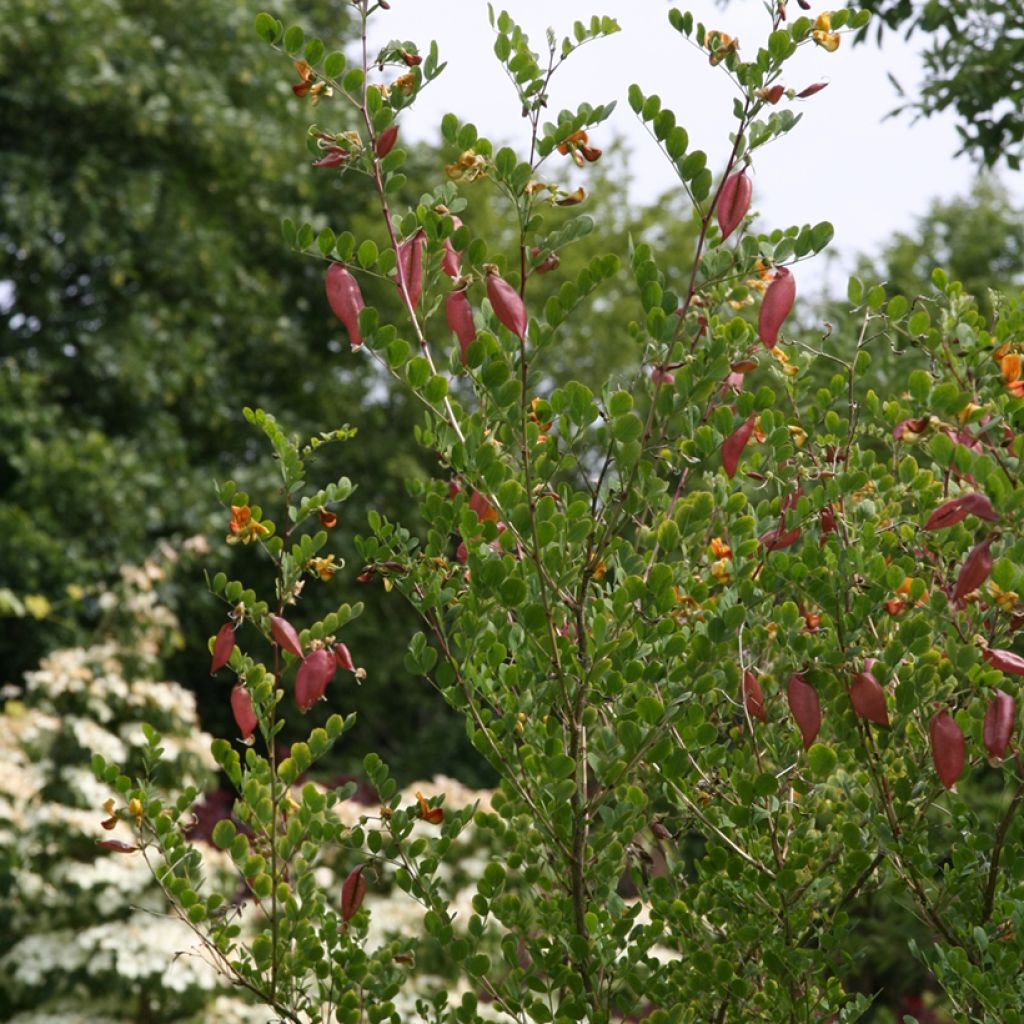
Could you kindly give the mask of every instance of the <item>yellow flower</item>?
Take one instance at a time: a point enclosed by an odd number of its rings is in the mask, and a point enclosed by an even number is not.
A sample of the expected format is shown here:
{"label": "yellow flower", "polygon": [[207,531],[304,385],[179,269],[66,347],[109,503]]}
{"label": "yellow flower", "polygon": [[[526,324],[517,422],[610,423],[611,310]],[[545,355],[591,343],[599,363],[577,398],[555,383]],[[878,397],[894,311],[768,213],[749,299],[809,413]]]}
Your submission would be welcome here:
{"label": "yellow flower", "polygon": [[841,41],[840,33],[823,31],[816,31],[812,33],[812,37],[815,43],[830,52],[837,50]]}
{"label": "yellow flower", "polygon": [[136,798],[130,800],[128,808],[129,812],[135,819],[137,825],[141,824],[144,813],[142,802]]}
{"label": "yellow flower", "polygon": [[827,32],[831,30],[831,13],[826,11],[819,14],[815,21],[815,29],[820,31]]}
{"label": "yellow flower", "polygon": [[990,580],[987,585],[988,590],[990,595],[999,607],[1005,611],[1012,611],[1018,602],[1019,596],[1016,592],[1003,590],[995,582]]}
{"label": "yellow flower", "polygon": [[329,582],[340,566],[334,564],[335,555],[331,554],[323,557],[316,557],[309,560],[306,567],[324,581]]}
{"label": "yellow flower", "polygon": [[721,583],[729,583],[731,579],[731,575],[729,571],[729,558],[722,558],[712,563],[710,569],[712,576]]}
{"label": "yellow flower", "polygon": [[446,172],[449,178],[471,182],[482,176],[486,176],[487,170],[486,158],[470,149],[463,152],[455,163],[446,165]]}
{"label": "yellow flower", "polygon": [[798,448],[803,446],[807,438],[807,433],[798,425],[789,425],[788,430],[794,443]]}

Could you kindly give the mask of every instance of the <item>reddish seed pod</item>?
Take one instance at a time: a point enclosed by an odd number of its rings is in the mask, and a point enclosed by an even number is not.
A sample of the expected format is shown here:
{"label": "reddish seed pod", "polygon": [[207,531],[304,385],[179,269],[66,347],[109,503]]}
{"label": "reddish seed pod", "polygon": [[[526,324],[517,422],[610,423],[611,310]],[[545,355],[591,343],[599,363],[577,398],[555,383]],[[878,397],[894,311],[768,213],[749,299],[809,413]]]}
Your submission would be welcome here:
{"label": "reddish seed pod", "polygon": [[984,652],[983,656],[991,665],[1007,674],[1024,676],[1024,658],[1011,651],[1000,649],[989,648]]}
{"label": "reddish seed pod", "polygon": [[326,293],[329,304],[334,314],[345,325],[353,348],[363,344],[358,324],[359,313],[364,307],[364,302],[357,282],[354,277],[342,264],[332,263],[327,272],[326,279]]}
{"label": "reddish seed pod", "polygon": [[986,711],[983,729],[983,740],[991,761],[1000,761],[1005,757],[1015,725],[1016,703],[1013,697],[1001,690],[997,690]]}
{"label": "reddish seed pod", "polygon": [[781,327],[792,307],[795,299],[795,279],[787,268],[779,267],[774,279],[765,291],[759,313],[758,326],[758,334],[761,341],[770,349],[775,347]]}
{"label": "reddish seed pod", "polygon": [[244,740],[250,740],[257,726],[257,721],[252,702],[251,695],[243,683],[237,682],[232,689],[230,701],[234,718]]}
{"label": "reddish seed pod", "polygon": [[745,422],[739,427],[722,443],[722,465],[730,479],[734,477],[737,469],[739,459],[754,429],[756,418],[752,413]]}
{"label": "reddish seed pod", "polygon": [[[409,303],[414,308],[418,306],[422,291],[423,267],[423,254],[426,243],[425,233],[421,227],[413,236],[398,244],[397,257],[400,274],[396,282],[401,296],[407,292]],[[405,285],[405,291],[403,291],[403,280]]]}
{"label": "reddish seed pod", "polygon": [[469,501],[469,506],[476,514],[480,521],[490,520],[497,521],[498,517],[498,513],[485,496],[478,491],[474,490],[471,495]]}
{"label": "reddish seed pod", "polygon": [[325,151],[325,155],[318,160],[314,162],[312,166],[319,168],[327,168],[339,166],[347,160],[348,154],[345,150],[337,146],[329,146]]}
{"label": "reddish seed pod", "polygon": [[821,719],[820,702],[815,688],[807,682],[802,673],[793,673],[789,678],[787,690],[788,701],[791,711],[801,733],[805,749],[809,749],[820,731]]}
{"label": "reddish seed pod", "polygon": [[290,652],[301,659],[304,654],[298,634],[294,627],[281,616],[271,615],[270,619],[272,635],[275,641],[281,648]]}
{"label": "reddish seed pod", "polygon": [[742,693],[747,713],[751,719],[757,719],[763,722],[767,722],[763,691],[759,681],[750,669],[744,671],[742,679]]}
{"label": "reddish seed pod", "polygon": [[933,715],[929,725],[929,729],[933,761],[942,784],[949,790],[953,786],[962,773],[965,762],[965,742],[963,732],[945,708]]}
{"label": "reddish seed pod", "polygon": [[494,271],[489,271],[486,280],[487,295],[497,317],[500,322],[522,340],[525,338],[527,319],[523,300],[517,291]]}
{"label": "reddish seed pod", "polygon": [[477,336],[472,310],[465,289],[458,289],[450,292],[446,299],[446,318],[449,328],[456,336],[460,345],[462,365],[466,365],[468,349]]}
{"label": "reddish seed pod", "polygon": [[339,643],[334,646],[334,655],[337,666],[346,671],[355,672],[356,670],[350,651],[344,643]]}
{"label": "reddish seed pod", "polygon": [[992,537],[975,545],[965,560],[957,579],[953,596],[955,602],[962,604],[966,596],[976,590],[990,575],[993,565],[993,561],[990,550]]}
{"label": "reddish seed pod", "polygon": [[375,146],[375,153],[378,158],[383,158],[390,152],[396,141],[399,129],[398,124],[392,124],[383,130],[377,138]]}
{"label": "reddish seed pod", "polygon": [[806,87],[802,90],[796,93],[796,98],[807,98],[827,87],[828,83],[826,82],[818,82]]}
{"label": "reddish seed pod", "polygon": [[235,646],[234,635],[235,628],[233,623],[228,622],[221,627],[216,635],[212,655],[210,674],[214,674],[229,661]]}
{"label": "reddish seed pod", "polygon": [[801,534],[801,527],[796,527],[786,532],[783,526],[778,526],[760,536],[759,541],[768,551],[781,550],[793,545],[799,538]]}
{"label": "reddish seed pod", "polygon": [[[442,271],[454,280],[460,276],[461,270],[461,253],[454,248],[451,237],[446,237],[443,244],[444,250],[441,265]],[[459,217],[452,215],[453,231],[458,229],[463,225]]]}
{"label": "reddish seed pod", "polygon": [[726,178],[721,188],[716,209],[717,217],[723,241],[739,226],[749,209],[752,192],[752,183],[744,171],[739,171]]}
{"label": "reddish seed pod", "polygon": [[893,436],[895,440],[905,440],[909,442],[915,441],[930,425],[930,421],[929,417],[921,417],[917,418],[911,418],[900,421],[893,430]]}
{"label": "reddish seed pod", "polygon": [[334,654],[323,647],[310,653],[303,661],[296,674],[295,687],[296,701],[301,711],[307,711],[324,696],[327,686],[334,674],[337,664]]}
{"label": "reddish seed pod", "polygon": [[117,840],[96,840],[96,844],[102,847],[118,853],[129,853],[137,851],[140,847]]}
{"label": "reddish seed pod", "polygon": [[877,724],[886,726],[890,724],[886,706],[884,690],[869,669],[854,675],[848,691],[852,706],[856,714]]}
{"label": "reddish seed pod", "polygon": [[999,517],[987,496],[980,493],[969,493],[947,501],[936,508],[925,523],[924,529],[930,530],[946,528],[960,522],[970,514],[989,521],[996,521]]}
{"label": "reddish seed pod", "polygon": [[[531,273],[544,274],[556,269],[560,264],[560,259],[557,252],[549,251],[539,263],[533,267]],[[533,259],[538,259],[543,255],[544,251],[538,247],[533,247],[531,251],[531,255]]]}
{"label": "reddish seed pod", "polygon": [[366,883],[362,873],[365,865],[358,865],[349,874],[342,886],[341,912],[343,920],[347,922],[357,913],[363,902],[366,889]]}

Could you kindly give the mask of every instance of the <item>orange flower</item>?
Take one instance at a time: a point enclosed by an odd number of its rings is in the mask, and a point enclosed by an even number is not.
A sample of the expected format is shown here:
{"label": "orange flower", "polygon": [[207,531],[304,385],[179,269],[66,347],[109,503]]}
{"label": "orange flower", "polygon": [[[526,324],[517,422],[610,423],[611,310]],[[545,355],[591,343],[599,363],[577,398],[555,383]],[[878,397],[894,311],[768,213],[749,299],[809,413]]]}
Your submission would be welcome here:
{"label": "orange flower", "polygon": [[709,62],[713,67],[731,53],[739,52],[739,38],[734,38],[723,32],[713,31],[708,34],[708,41],[707,45],[710,52]]}
{"label": "orange flower", "polygon": [[443,807],[430,807],[426,799],[421,792],[417,791],[416,794],[419,804],[419,817],[433,824],[439,824],[443,821],[444,815]]}
{"label": "orange flower", "polygon": [[319,512],[319,519],[322,526],[326,529],[333,529],[337,524],[337,515],[333,512],[323,507]]}
{"label": "orange flower", "polygon": [[231,506],[232,519],[229,525],[230,533],[226,540],[230,544],[240,543],[247,544],[253,540],[268,534],[269,530],[258,521],[253,519],[251,507],[245,504],[244,506]]}
{"label": "orange flower", "polygon": [[1021,379],[1022,359],[1020,353],[1011,352],[1002,356],[999,360],[1000,367],[1004,380],[1007,385],[1011,385]]}
{"label": "orange flower", "polygon": [[711,538],[710,547],[713,555],[717,558],[727,558],[731,556],[732,552],[730,546],[724,542],[718,537]]}

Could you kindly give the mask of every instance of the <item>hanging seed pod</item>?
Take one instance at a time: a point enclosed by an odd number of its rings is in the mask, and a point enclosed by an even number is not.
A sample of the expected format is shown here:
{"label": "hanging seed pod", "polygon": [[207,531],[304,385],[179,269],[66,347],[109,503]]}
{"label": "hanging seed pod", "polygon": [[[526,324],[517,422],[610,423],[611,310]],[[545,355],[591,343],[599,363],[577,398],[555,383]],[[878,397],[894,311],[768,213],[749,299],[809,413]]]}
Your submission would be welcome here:
{"label": "hanging seed pod", "polygon": [[403,285],[404,281],[409,303],[413,308],[417,307],[422,293],[423,267],[423,255],[426,242],[425,233],[421,227],[414,235],[399,244],[397,251],[397,259],[401,274],[396,283],[400,293],[404,298]]}
{"label": "hanging seed pod", "polygon": [[802,673],[793,673],[789,678],[787,693],[790,709],[801,733],[805,749],[809,749],[819,733],[822,720],[818,695],[814,687],[808,683]]}
{"label": "hanging seed pod", "polygon": [[258,724],[250,693],[242,682],[236,682],[232,690],[230,700],[234,718],[244,740],[250,740]]}
{"label": "hanging seed pod", "polygon": [[383,130],[376,140],[375,149],[376,156],[379,158],[385,157],[392,149],[396,141],[399,129],[398,124],[392,124]]}
{"label": "hanging seed pod", "polygon": [[339,643],[334,645],[334,655],[337,666],[342,669],[354,673],[356,670],[350,651],[344,643]]}
{"label": "hanging seed pod", "polygon": [[363,876],[364,865],[358,865],[348,874],[342,888],[341,907],[342,919],[347,922],[358,912],[364,900],[366,889],[366,882]]}
{"label": "hanging seed pod", "polygon": [[722,444],[722,464],[728,477],[733,478],[736,472],[739,459],[754,429],[756,418],[752,413]]}
{"label": "hanging seed pod", "polygon": [[768,531],[759,537],[759,542],[769,551],[781,550],[793,545],[801,537],[801,528],[797,526],[787,532],[781,525]]}
{"label": "hanging seed pod", "polygon": [[296,701],[301,711],[307,711],[324,696],[327,686],[334,674],[337,664],[334,654],[323,647],[310,653],[303,661],[296,674],[295,687]]}
{"label": "hanging seed pod", "polygon": [[742,693],[747,713],[751,719],[757,719],[763,722],[767,722],[763,691],[759,681],[750,669],[744,671],[742,679]]}
{"label": "hanging seed pod", "polygon": [[737,228],[747,214],[750,204],[752,192],[752,183],[744,171],[739,171],[726,178],[720,190],[716,211],[723,242]]}
{"label": "hanging seed pod", "polygon": [[235,646],[234,636],[235,628],[233,622],[228,622],[221,627],[216,635],[212,655],[210,674],[214,674],[229,661]]}
{"label": "hanging seed pod", "polygon": [[358,322],[359,312],[365,307],[358,284],[353,276],[342,264],[332,263],[327,272],[325,285],[328,302],[335,316],[344,324],[349,335],[352,347],[355,348],[362,344],[362,337],[359,330]]}
{"label": "hanging seed pod", "polygon": [[992,666],[999,669],[1005,673],[1013,675],[1024,676],[1024,658],[1008,650],[990,648],[984,651],[983,656]]}
{"label": "hanging seed pod", "polygon": [[966,596],[976,590],[987,579],[991,572],[993,564],[990,548],[993,538],[990,537],[976,545],[970,552],[965,560],[957,579],[953,594],[954,602],[962,605]]}
{"label": "hanging seed pod", "polygon": [[956,524],[972,514],[989,521],[996,521],[999,517],[987,496],[979,493],[970,493],[944,502],[933,511],[924,525],[924,529],[929,530],[942,529]]}
{"label": "hanging seed pod", "polygon": [[781,267],[777,270],[775,278],[765,291],[759,313],[758,326],[758,334],[761,341],[770,349],[775,347],[781,327],[792,307],[795,299],[795,279],[787,268]]}
{"label": "hanging seed pod", "polygon": [[983,740],[991,762],[999,762],[1005,757],[1015,725],[1016,703],[1013,697],[1001,690],[997,690],[986,711],[983,729]]}
{"label": "hanging seed pod", "polygon": [[[455,249],[450,236],[444,239],[443,245],[444,251],[441,264],[442,271],[454,280],[459,278],[461,271],[461,253]],[[453,223],[453,231],[458,230],[462,225],[461,219],[455,215],[451,215]]]}
{"label": "hanging seed pod", "polygon": [[963,732],[945,708],[932,717],[929,728],[933,761],[941,783],[950,790],[962,773],[965,762],[965,742]]}
{"label": "hanging seed pod", "polygon": [[867,669],[854,675],[848,691],[852,706],[856,714],[879,725],[886,726],[890,724],[886,706],[884,690],[870,670]]}
{"label": "hanging seed pod", "polygon": [[270,615],[271,630],[274,640],[281,648],[290,652],[301,659],[304,655],[297,631],[282,616]]}
{"label": "hanging seed pod", "polygon": [[446,299],[446,318],[449,328],[456,336],[460,344],[461,358],[462,365],[466,365],[468,349],[477,336],[472,309],[466,293],[466,288],[450,291]]}
{"label": "hanging seed pod", "polygon": [[522,298],[516,290],[497,274],[496,268],[488,267],[486,280],[487,296],[498,320],[521,340],[525,339],[527,320],[525,308]]}

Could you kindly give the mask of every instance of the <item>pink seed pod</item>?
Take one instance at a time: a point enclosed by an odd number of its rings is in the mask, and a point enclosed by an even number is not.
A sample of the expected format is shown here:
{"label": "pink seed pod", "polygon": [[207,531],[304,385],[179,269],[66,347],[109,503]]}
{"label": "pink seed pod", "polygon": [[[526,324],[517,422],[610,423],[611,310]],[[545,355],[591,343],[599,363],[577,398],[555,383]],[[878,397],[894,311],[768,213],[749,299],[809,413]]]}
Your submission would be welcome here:
{"label": "pink seed pod", "polygon": [[744,171],[739,171],[725,179],[719,194],[716,213],[723,241],[739,226],[749,209],[752,192],[752,183]]}
{"label": "pink seed pod", "polygon": [[966,596],[976,590],[990,575],[993,565],[990,547],[993,538],[989,538],[976,545],[970,552],[964,562],[957,579],[953,594],[954,602],[962,605]]}
{"label": "pink seed pod", "polygon": [[353,348],[359,347],[363,343],[358,324],[359,313],[364,307],[364,303],[356,278],[341,264],[333,262],[326,273],[326,293],[329,304],[336,317],[345,325]]}
{"label": "pink seed pod", "polygon": [[296,674],[295,687],[296,701],[301,711],[307,711],[324,696],[327,686],[334,674],[337,664],[335,655],[322,647],[310,653],[303,661]]}
{"label": "pink seed pod", "polygon": [[499,321],[520,339],[524,341],[527,323],[527,318],[524,303],[519,293],[493,270],[487,273],[486,284],[488,298]]}
{"label": "pink seed pod", "polygon": [[851,704],[856,714],[879,725],[886,726],[890,724],[886,706],[884,690],[869,669],[854,675],[848,690]]}
{"label": "pink seed pod", "polygon": [[996,521],[999,517],[987,496],[980,493],[970,493],[945,501],[933,511],[924,525],[924,529],[931,530],[946,528],[960,522],[970,514],[989,521]]}
{"label": "pink seed pod", "polygon": [[1011,651],[1001,649],[989,648],[982,653],[984,658],[991,665],[1007,674],[1013,675],[1024,676],[1024,658]]}
{"label": "pink seed pod", "polygon": [[946,709],[942,709],[933,716],[929,724],[929,731],[933,761],[941,782],[947,789],[951,789],[963,771],[965,762],[965,740],[962,731]]}
{"label": "pink seed pod", "polygon": [[399,129],[398,124],[392,124],[381,132],[376,141],[375,148],[375,153],[378,158],[383,158],[390,152],[396,141]]}
{"label": "pink seed pod", "polygon": [[754,429],[756,418],[752,413],[745,422],[724,440],[722,447],[722,464],[728,477],[734,478],[740,457]]}
{"label": "pink seed pod", "polygon": [[991,762],[999,762],[1005,757],[1014,728],[1016,711],[1016,703],[1013,697],[1001,690],[997,690],[986,711],[983,729],[983,740]]}
{"label": "pink seed pod", "polygon": [[765,292],[759,313],[758,332],[760,340],[770,349],[775,347],[781,327],[791,309],[795,299],[795,279],[787,268],[779,266],[774,279]]}
{"label": "pink seed pod", "polygon": [[462,365],[466,365],[468,347],[477,338],[472,309],[464,288],[450,291],[446,299],[446,318],[449,328],[456,336],[460,344]]}
{"label": "pink seed pod", "polygon": [[232,690],[230,700],[234,718],[244,740],[250,740],[257,726],[257,718],[254,711],[251,695],[243,683],[237,681]]}
{"label": "pink seed pod", "polygon": [[270,615],[271,630],[274,640],[281,648],[290,652],[301,659],[304,655],[297,631],[282,616]]}
{"label": "pink seed pod", "polygon": [[343,921],[347,922],[357,913],[361,906],[366,892],[366,882],[362,873],[365,865],[357,865],[347,876],[342,888],[341,911]]}
{"label": "pink seed pod", "polygon": [[414,235],[399,244],[397,251],[398,264],[400,275],[396,282],[400,295],[403,295],[403,279],[408,293],[409,304],[414,308],[418,305],[422,292],[423,270],[423,255],[426,242],[425,233],[421,227]]}
{"label": "pink seed pod", "polygon": [[821,719],[820,702],[815,688],[807,682],[802,673],[793,673],[788,682],[787,695],[791,711],[801,733],[805,749],[809,749],[820,731]]}
{"label": "pink seed pod", "polygon": [[221,627],[216,635],[212,655],[210,674],[214,674],[229,661],[235,646],[234,634],[235,630],[234,623],[228,622]]}
{"label": "pink seed pod", "polygon": [[350,651],[344,643],[337,643],[334,647],[334,655],[337,667],[350,672],[355,672],[356,670]]}
{"label": "pink seed pod", "polygon": [[759,681],[753,672],[749,669],[744,671],[742,679],[742,693],[747,713],[752,720],[757,719],[763,722],[767,722],[763,691]]}
{"label": "pink seed pod", "polygon": [[[460,276],[461,270],[461,253],[455,249],[450,236],[444,239],[443,247],[444,251],[441,264],[442,271],[454,280]],[[461,219],[451,214],[453,223],[453,231],[459,229],[462,225]]]}

